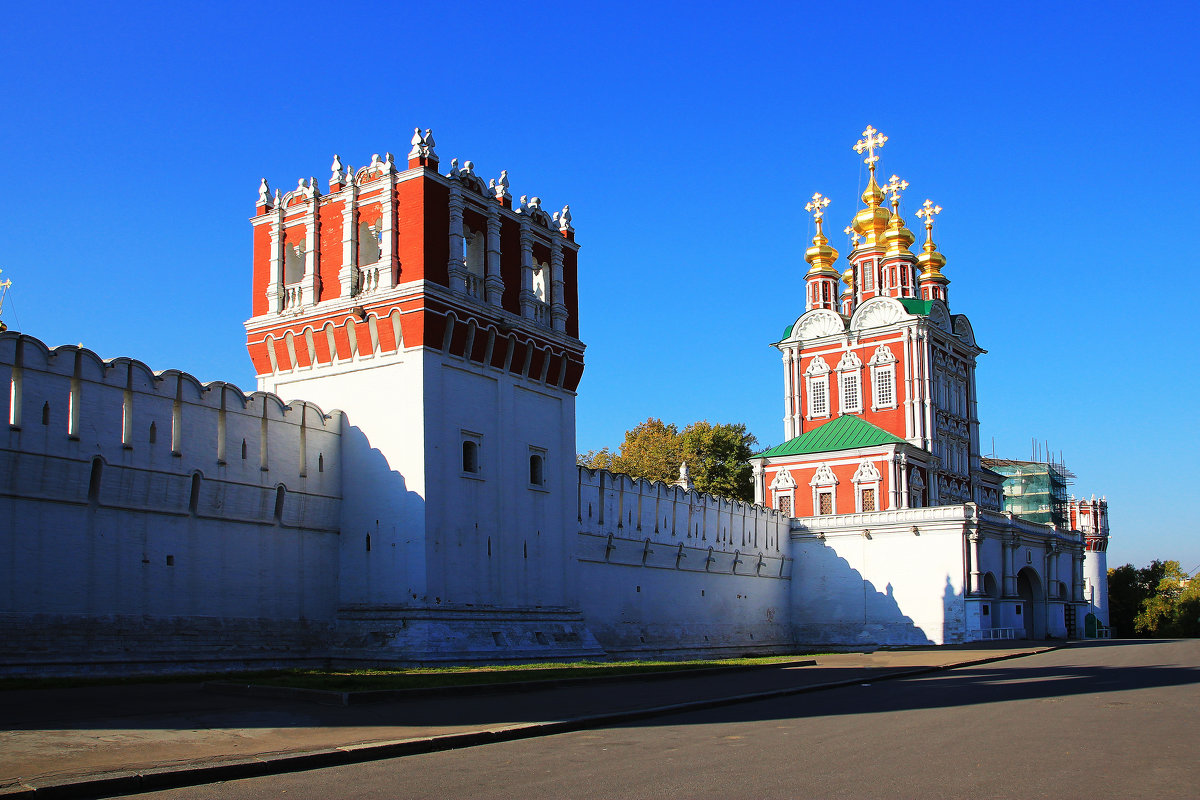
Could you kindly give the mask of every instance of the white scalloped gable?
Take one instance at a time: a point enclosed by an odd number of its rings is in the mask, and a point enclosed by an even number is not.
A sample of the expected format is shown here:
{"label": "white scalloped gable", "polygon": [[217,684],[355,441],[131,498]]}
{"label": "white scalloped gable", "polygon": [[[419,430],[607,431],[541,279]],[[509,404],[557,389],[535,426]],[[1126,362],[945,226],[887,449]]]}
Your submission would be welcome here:
{"label": "white scalloped gable", "polygon": [[890,297],[876,297],[867,301],[858,307],[853,316],[850,323],[850,330],[855,331],[886,326],[911,316],[899,301]]}
{"label": "white scalloped gable", "polygon": [[846,329],[844,320],[840,314],[827,309],[814,309],[802,315],[793,326],[791,334],[786,341],[800,341],[814,339],[826,336],[837,335],[844,333]]}

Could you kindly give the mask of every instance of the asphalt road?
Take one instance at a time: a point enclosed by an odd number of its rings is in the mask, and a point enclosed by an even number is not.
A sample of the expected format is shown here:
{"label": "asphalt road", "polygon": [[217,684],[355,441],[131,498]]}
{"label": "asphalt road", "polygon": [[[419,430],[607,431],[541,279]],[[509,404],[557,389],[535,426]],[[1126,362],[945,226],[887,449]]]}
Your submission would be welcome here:
{"label": "asphalt road", "polygon": [[652,719],[628,725],[410,757],[140,795],[147,798],[440,798],[737,798],[948,797],[1081,798],[1200,797],[1200,640],[1091,643],[1045,654],[914,678],[887,681]]}

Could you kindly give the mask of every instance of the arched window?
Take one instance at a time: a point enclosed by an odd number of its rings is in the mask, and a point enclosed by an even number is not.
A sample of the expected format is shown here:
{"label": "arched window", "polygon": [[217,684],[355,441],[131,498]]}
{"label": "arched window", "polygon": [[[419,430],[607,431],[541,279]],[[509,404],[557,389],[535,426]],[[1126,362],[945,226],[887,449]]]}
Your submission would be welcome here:
{"label": "arched window", "polygon": [[201,474],[198,472],[192,474],[189,504],[189,512],[193,514],[197,512],[200,494],[201,484]]}
{"label": "arched window", "polygon": [[286,488],[282,484],[277,487],[274,511],[274,517],[277,523],[282,521],[286,494]]}
{"label": "arched window", "polygon": [[474,439],[468,438],[463,440],[462,445],[462,473],[474,475],[480,473],[479,448],[479,443]]}
{"label": "arched window", "polygon": [[377,263],[381,256],[381,231],[376,229],[379,223],[360,222],[358,229],[358,266],[365,266]]}
{"label": "arched window", "polygon": [[156,423],[152,421],[150,425],[149,432],[149,444],[156,444],[157,434]]}
{"label": "arched window", "polygon": [[830,413],[829,394],[828,365],[821,356],[816,356],[805,371],[807,387],[807,410],[809,419],[827,417]]}
{"label": "arched window", "polygon": [[847,351],[842,357],[837,367],[839,378],[840,409],[842,413],[860,413],[863,409],[861,386],[861,374],[862,362],[853,351]]}
{"label": "arched window", "polygon": [[547,276],[549,272],[549,267],[546,263],[538,264],[535,263],[533,267],[532,281],[533,285],[532,288],[535,296],[538,302],[546,303],[549,302],[547,287]]}
{"label": "arched window", "polygon": [[544,454],[537,452],[532,452],[529,458],[529,483],[534,486],[545,486],[544,465]]}
{"label": "arched window", "polygon": [[91,470],[89,479],[88,500],[93,503],[98,502],[100,490],[103,465],[101,458],[97,456],[92,459],[91,466]]}
{"label": "arched window", "polygon": [[302,281],[305,270],[305,253],[306,243],[302,238],[298,243],[289,242],[285,241],[284,252],[285,259],[284,284],[289,285]]}
{"label": "arched window", "polygon": [[895,372],[896,357],[886,345],[880,345],[875,351],[870,361],[873,395],[873,401],[872,410],[896,407]]}

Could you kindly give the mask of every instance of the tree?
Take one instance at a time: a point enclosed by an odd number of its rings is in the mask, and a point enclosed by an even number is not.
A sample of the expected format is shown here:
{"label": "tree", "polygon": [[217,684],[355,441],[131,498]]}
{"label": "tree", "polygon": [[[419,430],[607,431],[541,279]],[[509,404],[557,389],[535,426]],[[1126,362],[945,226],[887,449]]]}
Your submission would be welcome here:
{"label": "tree", "polygon": [[1200,636],[1200,579],[1190,577],[1182,570],[1178,561],[1155,560],[1149,566],[1138,569],[1128,564],[1109,570],[1109,608],[1110,624],[1117,636],[1156,636],[1167,637]]}
{"label": "tree", "polygon": [[677,479],[681,462],[686,462],[697,490],[748,502],[753,499],[752,471],[748,461],[757,442],[756,437],[748,433],[744,424],[714,424],[704,421],[692,423],[682,430],[657,418],[650,418],[625,433],[625,438],[615,454],[607,448],[578,455],[580,465],[626,473],[638,478],[671,482]]}
{"label": "tree", "polygon": [[1180,637],[1200,635],[1200,581],[1192,579],[1182,569],[1178,561],[1163,562],[1163,573],[1153,594],[1144,601],[1140,611],[1134,621],[1134,629],[1139,634],[1162,637]]}

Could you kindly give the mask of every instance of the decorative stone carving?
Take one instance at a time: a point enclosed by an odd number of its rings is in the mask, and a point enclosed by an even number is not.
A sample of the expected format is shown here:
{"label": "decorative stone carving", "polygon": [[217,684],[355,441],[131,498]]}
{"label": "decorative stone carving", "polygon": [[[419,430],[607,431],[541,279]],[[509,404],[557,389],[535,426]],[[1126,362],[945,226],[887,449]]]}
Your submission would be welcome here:
{"label": "decorative stone carving", "polygon": [[810,482],[810,486],[822,486],[837,485],[839,482],[832,470],[827,464],[821,463],[817,468],[813,478]]}
{"label": "decorative stone carving", "polygon": [[806,313],[799,319],[794,327],[789,340],[806,340],[845,333],[845,324],[842,317],[837,313],[827,309],[815,309]]}
{"label": "decorative stone carving", "polygon": [[431,130],[427,128],[423,135],[419,128],[414,128],[414,134],[410,142],[412,147],[408,155],[409,160],[414,159],[424,158],[428,160],[436,161],[437,157],[434,150],[435,142]]}
{"label": "decorative stone carving", "polygon": [[503,202],[507,200],[511,201],[511,194],[508,189],[510,185],[507,170],[502,170],[499,179],[493,179],[488,182],[489,189],[497,201]]}
{"label": "decorative stone carving", "polygon": [[919,491],[925,489],[925,483],[920,470],[915,467],[913,467],[910,472],[909,481],[909,489]]}
{"label": "decorative stone carving", "polygon": [[688,491],[694,491],[694,483],[690,477],[690,473],[688,468],[686,462],[682,462],[680,467],[678,479],[673,484]]}
{"label": "decorative stone carving", "polygon": [[977,346],[972,327],[965,315],[955,315],[953,318],[953,331],[956,336],[966,343],[976,348]]}
{"label": "decorative stone carving", "polygon": [[795,488],[796,484],[794,479],[789,470],[785,468],[781,470],[776,474],[769,487],[774,491],[787,491]]}
{"label": "decorative stone carving", "polygon": [[951,325],[949,315],[944,305],[939,301],[934,301],[928,317],[929,321],[937,327],[947,332],[951,332]]}
{"label": "decorative stone carving", "polygon": [[555,216],[560,231],[565,232],[570,232],[574,230],[571,225],[572,217],[569,206],[569,204],[563,206],[562,211]]}
{"label": "decorative stone carving", "polygon": [[872,461],[868,459],[864,459],[858,467],[852,479],[854,483],[874,483],[881,480],[881,474]]}
{"label": "decorative stone carving", "polygon": [[884,345],[881,345],[876,348],[872,357],[868,363],[872,365],[884,365],[897,362],[897,360],[891,349]]}
{"label": "decorative stone carving", "polygon": [[343,166],[338,154],[335,154],[332,162],[331,169],[330,185],[342,185],[346,183],[346,171]]}
{"label": "decorative stone carving", "polygon": [[266,205],[268,208],[272,206],[271,200],[270,189],[266,178],[262,178],[260,184],[259,190],[258,205]]}
{"label": "decorative stone carving", "polygon": [[855,313],[851,321],[850,328],[853,331],[886,326],[897,322],[910,316],[901,304],[893,298],[885,297],[876,297],[865,302]]}
{"label": "decorative stone carving", "polygon": [[805,372],[805,376],[812,376],[823,375],[829,373],[830,369],[827,363],[822,356],[818,355],[813,358]]}
{"label": "decorative stone carving", "polygon": [[861,360],[854,351],[848,350],[842,356],[837,366],[837,371],[845,371],[861,369],[863,367]]}

